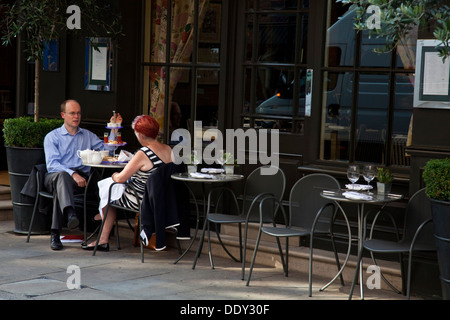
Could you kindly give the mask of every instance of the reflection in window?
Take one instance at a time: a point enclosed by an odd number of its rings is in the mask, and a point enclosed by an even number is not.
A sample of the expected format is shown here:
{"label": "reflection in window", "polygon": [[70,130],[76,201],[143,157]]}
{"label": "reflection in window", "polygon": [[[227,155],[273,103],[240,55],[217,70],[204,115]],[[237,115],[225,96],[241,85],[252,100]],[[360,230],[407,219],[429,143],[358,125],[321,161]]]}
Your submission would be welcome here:
{"label": "reflection in window", "polygon": [[[144,61],[143,66],[146,76],[143,80],[143,104],[146,112],[155,117],[160,125],[160,138],[169,141],[171,132],[176,125],[172,125],[172,115],[181,113],[180,127],[188,127],[195,119],[201,120],[208,124],[213,123],[217,125],[218,94],[219,80],[222,2],[218,1],[198,0],[194,1],[188,0],[167,1],[161,0],[146,0],[144,9],[145,27]],[[198,32],[193,31],[198,22]],[[198,50],[192,50],[198,43]],[[180,108],[171,107],[176,103]],[[163,136],[167,132],[169,136]]]}
{"label": "reflection in window", "polygon": [[369,37],[369,31],[366,30],[361,33],[361,43],[360,62],[360,66],[371,67],[389,67],[391,62],[391,52],[384,53],[379,53],[374,50],[382,50],[385,45],[385,39],[374,36]]}
{"label": "reflection in window", "polygon": [[245,70],[243,113],[243,127],[276,128],[283,132],[303,133],[303,119],[305,112],[306,44],[308,25],[308,15],[309,1],[247,1],[246,19]]}
{"label": "reflection in window", "polygon": [[321,159],[328,160],[349,160],[349,150],[352,102],[352,83],[353,79],[351,73],[324,72],[324,86],[323,90],[324,94],[322,118],[322,131],[321,154]]}
{"label": "reflection in window", "polygon": [[[415,45],[417,38],[417,31],[413,30],[402,40],[394,53],[375,54],[374,49],[383,49],[384,43],[383,38],[369,37],[369,31],[357,32],[353,29],[354,8],[329,0],[328,15],[329,19],[323,73],[323,82],[321,149],[320,158],[324,160],[340,160],[352,162],[368,162],[386,165],[408,166],[409,162],[404,152],[406,145],[408,130],[412,114],[414,85]],[[361,44],[359,48],[354,48],[357,43]]]}

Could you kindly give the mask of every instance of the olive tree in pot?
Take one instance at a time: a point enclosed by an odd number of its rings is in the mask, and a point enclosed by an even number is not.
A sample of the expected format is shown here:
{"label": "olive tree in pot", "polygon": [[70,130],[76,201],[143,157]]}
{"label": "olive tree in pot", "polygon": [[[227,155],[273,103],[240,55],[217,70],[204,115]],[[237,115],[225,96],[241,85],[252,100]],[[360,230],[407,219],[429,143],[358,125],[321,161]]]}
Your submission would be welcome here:
{"label": "olive tree in pot", "polygon": [[[19,195],[34,165],[44,162],[43,141],[46,134],[62,123],[54,122],[48,119],[39,119],[39,89],[40,61],[42,61],[46,42],[58,39],[70,32],[82,38],[109,37],[116,41],[122,33],[120,16],[112,6],[110,1],[103,1],[83,0],[77,1],[73,11],[74,19],[79,19],[79,27],[68,31],[68,21],[71,17],[69,9],[70,4],[65,0],[50,1],[46,0],[18,0],[8,4],[0,4],[0,11],[5,12],[0,23],[1,41],[2,45],[9,45],[14,41],[20,41],[23,52],[28,62],[33,63],[35,68],[34,109],[34,118],[18,118],[5,120],[4,127],[4,137],[7,153],[8,169],[10,173],[13,203],[20,203]],[[23,213],[13,205],[16,225],[15,232],[24,233],[28,232],[32,210]],[[20,179],[16,181],[14,171]],[[23,163],[27,160],[28,164]]]}
{"label": "olive tree in pot", "polygon": [[440,274],[443,299],[447,300],[450,299],[450,159],[433,159],[428,161],[424,168],[423,177],[426,187],[426,193],[431,203],[431,208],[437,251]]}

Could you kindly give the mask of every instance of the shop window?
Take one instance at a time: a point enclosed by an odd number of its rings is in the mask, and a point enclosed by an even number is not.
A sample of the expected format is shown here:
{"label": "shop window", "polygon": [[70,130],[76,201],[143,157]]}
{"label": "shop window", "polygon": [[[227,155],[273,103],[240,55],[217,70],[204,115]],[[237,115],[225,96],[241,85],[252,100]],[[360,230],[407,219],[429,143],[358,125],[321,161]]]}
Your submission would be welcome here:
{"label": "shop window", "polygon": [[385,41],[381,38],[369,37],[368,31],[356,32],[353,27],[354,8],[341,3],[329,2],[329,9],[323,74],[322,126],[321,137],[320,159],[325,160],[352,162],[368,162],[385,165],[408,166],[409,160],[405,152],[408,130],[413,108],[413,92],[415,61],[415,44],[418,34],[414,29],[401,42],[395,52],[377,53],[373,49],[382,49]]}
{"label": "shop window", "polygon": [[245,16],[246,25],[245,50],[244,55],[245,59],[243,73],[245,77],[243,91],[244,96],[242,115],[243,127],[264,128],[275,128],[287,133],[302,133],[305,113],[305,95],[307,44],[306,46],[309,12],[309,1],[247,1]]}
{"label": "shop window", "polygon": [[171,142],[171,132],[178,128],[192,129],[194,121],[201,121],[204,128],[217,127],[218,123],[219,96],[221,59],[222,11],[222,0],[146,0],[145,2],[143,82],[143,110],[156,118],[160,125],[160,138],[166,142]]}

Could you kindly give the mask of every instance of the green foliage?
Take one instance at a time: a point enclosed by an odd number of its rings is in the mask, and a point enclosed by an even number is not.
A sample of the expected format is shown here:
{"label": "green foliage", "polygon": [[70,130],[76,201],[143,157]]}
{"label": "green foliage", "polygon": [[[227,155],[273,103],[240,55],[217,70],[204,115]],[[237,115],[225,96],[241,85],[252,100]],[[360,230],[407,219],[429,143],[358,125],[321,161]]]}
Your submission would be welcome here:
{"label": "green foliage", "polygon": [[4,135],[5,145],[15,147],[42,148],[45,135],[54,129],[63,125],[63,119],[42,119],[35,123],[32,117],[21,117],[19,118],[15,118],[5,119],[3,131]]}
{"label": "green foliage", "polygon": [[388,168],[378,167],[377,168],[377,180],[381,183],[390,183],[393,181],[393,177],[389,169]]}
{"label": "green foliage", "polygon": [[426,186],[426,194],[429,198],[437,200],[446,201],[450,201],[450,159],[446,158],[447,159],[433,159],[428,161],[425,166],[423,174],[423,178]]}
{"label": "green foliage", "polygon": [[8,45],[20,35],[25,44],[24,49],[28,61],[42,60],[44,49],[44,40],[54,40],[66,34],[67,30],[66,22],[70,15],[66,13],[68,6],[75,4],[80,8],[81,14],[81,30],[71,30],[69,31],[83,37],[111,37],[115,39],[122,35],[122,28],[120,22],[120,15],[116,13],[114,9],[111,5],[111,1],[99,0],[82,0],[71,3],[66,0],[17,0],[12,5],[8,4],[1,5],[0,8],[4,10],[5,14],[3,21],[0,21],[0,30],[2,30],[2,36],[1,40],[3,45]]}
{"label": "green foliage", "polygon": [[369,32],[371,36],[382,37],[386,37],[386,47],[382,51],[389,51],[395,49],[400,41],[416,26],[427,28],[434,28],[433,36],[442,43],[438,47],[440,54],[444,59],[450,55],[449,47],[450,43],[450,8],[448,0],[335,0],[347,4],[352,4],[356,6],[355,15],[355,29],[360,30],[364,30],[368,29],[365,20],[369,15],[366,11],[371,4],[380,7],[381,29],[373,29]]}

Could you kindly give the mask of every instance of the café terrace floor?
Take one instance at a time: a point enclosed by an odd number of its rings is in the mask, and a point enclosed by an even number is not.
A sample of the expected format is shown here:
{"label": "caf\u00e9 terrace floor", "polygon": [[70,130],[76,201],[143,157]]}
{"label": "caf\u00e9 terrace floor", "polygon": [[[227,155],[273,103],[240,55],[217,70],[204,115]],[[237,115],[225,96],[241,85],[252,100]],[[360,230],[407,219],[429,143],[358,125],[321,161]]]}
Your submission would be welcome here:
{"label": "caf\u00e9 terrace floor", "polygon": [[[14,220],[0,220],[0,300],[7,301],[54,300],[150,300],[151,305],[173,301],[175,304],[167,308],[166,313],[177,315],[190,308],[211,304],[220,302],[223,310],[223,304],[262,304],[272,306],[272,312],[277,308],[296,309],[299,303],[321,301],[347,300],[354,271],[355,256],[351,258],[344,274],[345,287],[337,280],[324,291],[319,291],[320,287],[329,281],[336,271],[336,266],[329,262],[329,258],[319,250],[315,251],[319,258],[314,262],[313,289],[312,298],[308,294],[308,248],[293,250],[291,254],[289,276],[284,276],[276,250],[258,253],[261,258],[255,266],[250,284],[246,286],[246,282],[241,280],[241,264],[231,260],[217,243],[217,239],[213,239],[213,246],[215,269],[210,266],[205,244],[195,270],[191,268],[198,242],[198,236],[191,249],[177,265],[173,263],[179,255],[173,238],[168,240],[170,245],[166,251],[158,252],[145,248],[145,260],[143,264],[140,259],[140,249],[132,244],[133,233],[124,222],[120,223],[121,250],[116,249],[115,237],[110,239],[110,252],[97,252],[97,256],[92,256],[92,252],[80,249],[80,243],[65,243],[62,251],[54,251],[50,249],[49,235],[32,235],[30,242],[26,244],[26,235],[14,231]],[[382,288],[369,290],[365,285],[364,294],[365,301],[399,301],[406,300],[405,296],[393,292],[382,283]],[[223,238],[227,243],[235,242],[236,237],[231,233]],[[359,286],[354,289],[353,301],[360,301]],[[83,233],[79,230],[69,232],[64,228],[62,235]],[[77,276],[80,281],[80,288],[72,288]],[[250,246],[246,259],[251,259],[254,247]],[[182,249],[186,248],[188,241],[181,241]],[[415,301],[422,300],[418,297],[411,297]],[[247,262],[246,279],[248,274]],[[400,276],[394,275],[397,280]]]}

